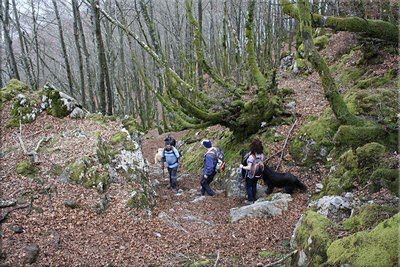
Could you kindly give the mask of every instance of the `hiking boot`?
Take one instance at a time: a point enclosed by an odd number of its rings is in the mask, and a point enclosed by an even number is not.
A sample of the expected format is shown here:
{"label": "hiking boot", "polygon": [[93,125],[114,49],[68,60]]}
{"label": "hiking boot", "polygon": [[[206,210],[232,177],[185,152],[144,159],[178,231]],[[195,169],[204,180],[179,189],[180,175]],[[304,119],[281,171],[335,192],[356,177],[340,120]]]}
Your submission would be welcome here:
{"label": "hiking boot", "polygon": [[210,196],[214,196],[215,194],[215,192],[211,191],[206,193]]}

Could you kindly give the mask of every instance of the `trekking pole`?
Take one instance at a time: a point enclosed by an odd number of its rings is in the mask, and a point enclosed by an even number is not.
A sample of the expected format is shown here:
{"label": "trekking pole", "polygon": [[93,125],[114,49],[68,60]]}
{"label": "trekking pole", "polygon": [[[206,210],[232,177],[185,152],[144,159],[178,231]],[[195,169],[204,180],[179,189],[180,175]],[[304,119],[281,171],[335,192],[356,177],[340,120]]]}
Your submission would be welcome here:
{"label": "trekking pole", "polygon": [[[243,170],[244,169],[240,168],[238,170],[238,176],[237,185],[239,189],[239,197],[241,194],[241,190],[242,178],[242,174]],[[244,157],[245,153],[245,150],[243,149],[241,149],[239,154],[241,155],[241,165],[243,162]]]}

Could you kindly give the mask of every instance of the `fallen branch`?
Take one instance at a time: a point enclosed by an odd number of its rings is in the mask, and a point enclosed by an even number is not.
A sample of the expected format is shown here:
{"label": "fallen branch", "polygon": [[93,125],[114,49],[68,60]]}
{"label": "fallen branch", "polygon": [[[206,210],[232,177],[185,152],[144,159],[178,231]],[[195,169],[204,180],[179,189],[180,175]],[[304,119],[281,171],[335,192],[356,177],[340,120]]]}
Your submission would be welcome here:
{"label": "fallen branch", "polygon": [[276,172],[279,168],[283,158],[285,149],[289,138],[291,133],[295,126],[297,122],[297,117],[290,129],[287,135],[282,149],[281,150],[281,154],[280,159],[276,168],[275,170]]}
{"label": "fallen branch", "polygon": [[217,253],[217,258],[215,262],[214,267],[216,267],[218,263],[220,256],[219,249]]}
{"label": "fallen branch", "polygon": [[24,154],[30,157],[31,162],[37,164],[35,163],[40,163],[40,159],[38,154],[37,152],[43,142],[48,142],[51,138],[52,137],[47,137],[41,138],[34,149],[30,151],[28,151],[23,141],[22,136],[22,124],[20,120],[20,129],[19,133],[16,134],[18,138],[19,142]]}
{"label": "fallen branch", "polygon": [[281,259],[275,262],[265,265],[264,267],[269,267],[274,266],[281,263],[282,262],[286,260],[286,259],[290,257],[296,253],[297,253],[297,250],[295,250],[285,256]]}

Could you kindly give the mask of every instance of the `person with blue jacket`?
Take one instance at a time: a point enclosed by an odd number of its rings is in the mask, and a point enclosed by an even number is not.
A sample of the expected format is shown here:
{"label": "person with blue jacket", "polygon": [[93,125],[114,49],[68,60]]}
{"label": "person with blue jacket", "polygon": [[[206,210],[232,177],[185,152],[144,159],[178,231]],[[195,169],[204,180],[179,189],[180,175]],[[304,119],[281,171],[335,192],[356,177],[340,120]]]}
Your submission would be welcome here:
{"label": "person with blue jacket", "polygon": [[201,187],[201,194],[204,195],[207,191],[207,194],[211,196],[215,195],[215,192],[211,189],[210,184],[212,182],[215,175],[216,174],[215,167],[217,163],[217,159],[215,155],[215,153],[209,153],[212,151],[216,149],[217,148],[212,147],[212,144],[210,140],[204,140],[200,143],[207,149],[207,152],[204,156],[204,164],[203,173],[200,181]]}
{"label": "person with blue jacket", "polygon": [[165,147],[163,151],[163,159],[168,170],[170,183],[170,188],[175,190],[177,185],[177,170],[179,165],[179,161],[180,155],[178,150],[173,146],[172,145],[170,141],[165,142]]}

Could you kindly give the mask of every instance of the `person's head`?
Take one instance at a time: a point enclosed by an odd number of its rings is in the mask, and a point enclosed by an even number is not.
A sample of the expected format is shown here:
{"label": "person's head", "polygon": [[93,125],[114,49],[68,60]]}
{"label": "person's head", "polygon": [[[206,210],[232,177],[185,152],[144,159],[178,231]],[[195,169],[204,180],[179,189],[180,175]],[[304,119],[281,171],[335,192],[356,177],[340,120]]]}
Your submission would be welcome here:
{"label": "person's head", "polygon": [[172,149],[172,147],[171,142],[167,141],[165,143],[165,149],[168,151]]}
{"label": "person's head", "polygon": [[253,154],[259,154],[263,153],[263,147],[262,143],[259,139],[255,138],[254,138],[249,147],[250,153]]}
{"label": "person's head", "polygon": [[201,143],[203,146],[204,147],[207,149],[211,148],[212,146],[212,144],[210,140],[206,139],[205,139],[201,141]]}

